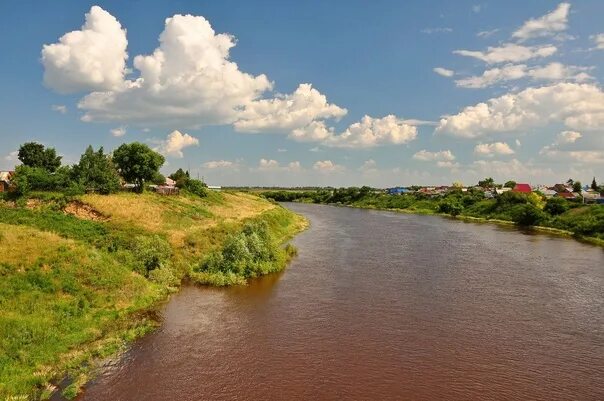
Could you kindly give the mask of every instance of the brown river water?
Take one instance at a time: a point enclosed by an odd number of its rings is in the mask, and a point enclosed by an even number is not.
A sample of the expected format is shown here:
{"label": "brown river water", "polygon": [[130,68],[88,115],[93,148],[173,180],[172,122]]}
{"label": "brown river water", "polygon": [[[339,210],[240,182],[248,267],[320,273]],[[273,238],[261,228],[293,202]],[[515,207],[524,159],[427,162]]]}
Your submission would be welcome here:
{"label": "brown river water", "polygon": [[294,240],[300,254],[283,273],[257,280],[247,286],[223,289],[185,287],[164,307],[162,328],[136,342],[123,357],[103,370],[86,388],[80,399],[97,401],[180,400],[604,400],[604,249],[567,239],[533,234],[498,225],[469,223],[433,216],[422,216],[315,205],[286,204],[309,218],[312,227]]}

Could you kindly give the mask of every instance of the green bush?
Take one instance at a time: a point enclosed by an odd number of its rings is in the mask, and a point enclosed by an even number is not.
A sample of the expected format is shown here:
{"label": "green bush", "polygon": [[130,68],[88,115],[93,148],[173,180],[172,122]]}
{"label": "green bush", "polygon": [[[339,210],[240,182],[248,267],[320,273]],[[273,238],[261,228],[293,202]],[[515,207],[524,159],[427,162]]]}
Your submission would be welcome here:
{"label": "green bush", "polygon": [[166,266],[171,257],[171,248],[168,242],[158,235],[148,236],[141,236],[136,237],[135,245],[133,250],[136,258],[140,266],[141,273],[148,277],[150,272],[156,269]]}
{"label": "green bush", "polygon": [[544,211],[548,213],[553,216],[561,214],[565,212],[569,209],[569,205],[567,201],[563,198],[557,197],[552,197],[547,200],[544,207]]}
{"label": "green bush", "polygon": [[207,186],[207,185],[200,180],[194,179],[189,179],[184,183],[184,188],[189,192],[200,197],[206,197],[208,193]]}
{"label": "green bush", "polygon": [[545,214],[537,207],[531,204],[525,204],[523,205],[519,205],[513,206],[511,212],[512,220],[517,224],[523,226],[530,226],[538,224],[545,219]]}

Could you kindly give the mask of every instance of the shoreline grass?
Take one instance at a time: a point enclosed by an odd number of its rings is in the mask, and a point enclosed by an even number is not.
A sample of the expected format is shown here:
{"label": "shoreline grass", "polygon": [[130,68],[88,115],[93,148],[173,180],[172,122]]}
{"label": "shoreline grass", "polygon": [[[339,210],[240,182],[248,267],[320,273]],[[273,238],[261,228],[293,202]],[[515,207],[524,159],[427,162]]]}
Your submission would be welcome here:
{"label": "shoreline grass", "polygon": [[[68,198],[62,195],[41,193],[32,201],[19,204],[0,203],[0,354],[0,399],[48,399],[57,389],[57,384],[69,376],[69,383],[60,389],[66,398],[73,398],[92,376],[100,361],[123,350],[126,344],[154,329],[158,324],[156,309],[186,280],[191,281],[192,268],[199,265],[206,255],[220,249],[229,237],[239,232],[250,222],[263,222],[279,247],[304,227],[304,219],[288,210],[256,196],[237,193],[211,193],[206,199],[189,196],[165,197],[154,194],[87,195]],[[70,214],[66,208],[73,202],[79,202],[73,210],[85,209],[82,213]]]}

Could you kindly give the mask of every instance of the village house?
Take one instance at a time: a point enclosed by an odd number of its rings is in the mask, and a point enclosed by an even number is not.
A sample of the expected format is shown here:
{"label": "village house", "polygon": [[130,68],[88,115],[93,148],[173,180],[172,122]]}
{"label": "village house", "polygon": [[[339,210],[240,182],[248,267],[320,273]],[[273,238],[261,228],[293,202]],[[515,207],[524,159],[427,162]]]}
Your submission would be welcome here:
{"label": "village house", "polygon": [[532,191],[532,189],[530,185],[525,183],[517,183],[513,189],[512,191],[521,193],[530,194]]}
{"label": "village house", "polygon": [[7,192],[9,189],[11,185],[11,180],[14,174],[14,171],[0,171],[0,192]]}

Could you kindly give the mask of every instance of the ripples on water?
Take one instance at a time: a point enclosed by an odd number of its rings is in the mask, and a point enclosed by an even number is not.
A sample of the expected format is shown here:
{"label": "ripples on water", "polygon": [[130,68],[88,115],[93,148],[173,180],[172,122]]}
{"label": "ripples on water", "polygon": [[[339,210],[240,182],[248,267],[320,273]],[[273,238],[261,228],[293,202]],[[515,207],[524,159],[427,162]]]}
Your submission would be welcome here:
{"label": "ripples on water", "polygon": [[466,223],[440,218],[291,203],[289,207],[308,216],[313,227],[295,239],[300,254],[283,274],[259,279],[248,286],[225,289],[185,288],[165,307],[163,328],[137,342],[125,356],[88,386],[82,400],[382,400],[477,399],[604,400],[604,250],[566,239],[525,233],[494,225]]}

